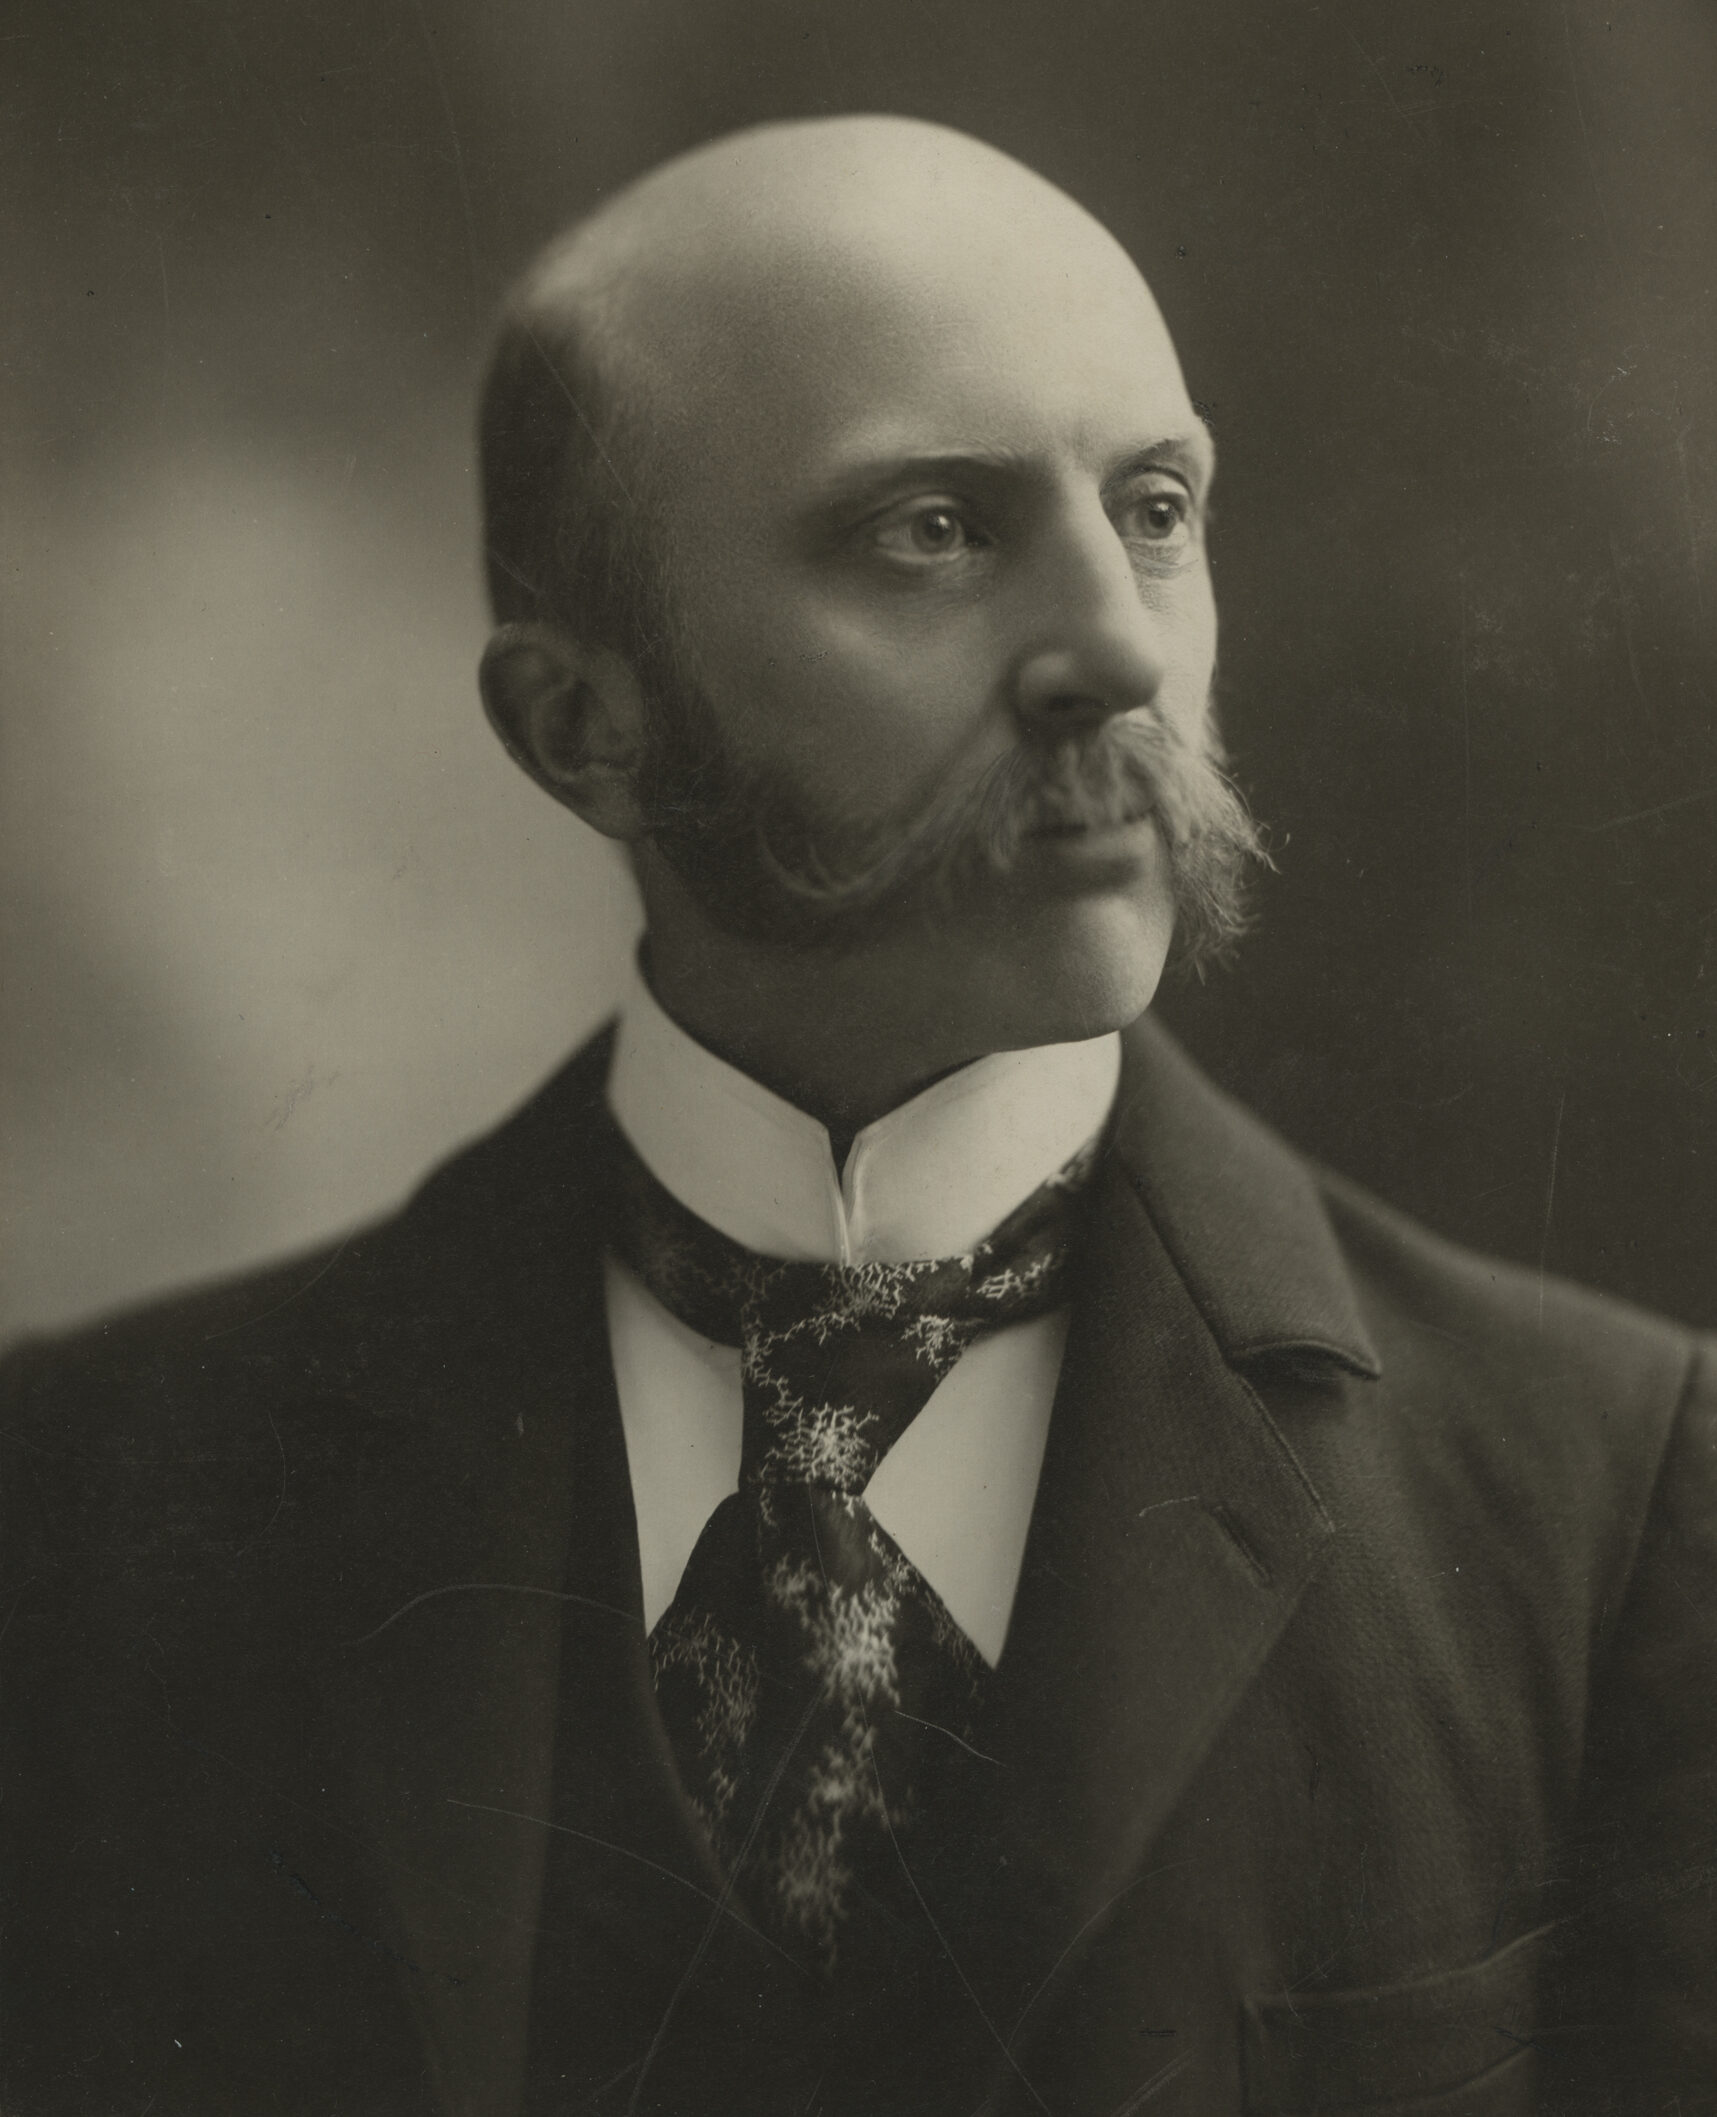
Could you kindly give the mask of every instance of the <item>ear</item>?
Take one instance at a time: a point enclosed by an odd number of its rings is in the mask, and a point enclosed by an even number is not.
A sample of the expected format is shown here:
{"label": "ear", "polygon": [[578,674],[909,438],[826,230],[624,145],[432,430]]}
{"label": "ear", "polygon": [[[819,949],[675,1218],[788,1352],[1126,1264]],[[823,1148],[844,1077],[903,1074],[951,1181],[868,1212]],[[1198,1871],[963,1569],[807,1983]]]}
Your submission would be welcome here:
{"label": "ear", "polygon": [[636,782],[645,751],[646,709],[642,689],[627,659],[613,650],[585,647],[555,627],[539,623],[513,623],[497,630],[486,646],[479,669],[480,690],[489,721],[510,755],[543,789],[606,836],[627,841],[637,840],[646,828]]}

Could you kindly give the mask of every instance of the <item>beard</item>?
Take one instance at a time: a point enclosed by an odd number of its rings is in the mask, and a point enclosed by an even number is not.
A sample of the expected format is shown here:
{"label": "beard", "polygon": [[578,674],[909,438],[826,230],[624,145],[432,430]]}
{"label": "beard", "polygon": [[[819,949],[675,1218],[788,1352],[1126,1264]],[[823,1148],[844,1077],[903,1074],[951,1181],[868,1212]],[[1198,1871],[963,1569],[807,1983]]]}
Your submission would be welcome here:
{"label": "beard", "polygon": [[741,939],[846,954],[916,919],[934,921],[978,885],[1004,886],[1034,835],[1103,828],[1154,817],[1164,852],[1176,921],[1171,963],[1198,974],[1227,958],[1248,928],[1247,887],[1254,864],[1270,865],[1262,834],[1225,771],[1208,701],[1195,745],[1151,711],[1112,716],[1093,727],[1054,738],[1028,736],[975,777],[949,771],[914,809],[878,820],[811,815],[802,796],[778,771],[736,759],[707,696],[677,670],[657,670],[650,686],[650,727],[642,789],[651,839],[715,924]]}

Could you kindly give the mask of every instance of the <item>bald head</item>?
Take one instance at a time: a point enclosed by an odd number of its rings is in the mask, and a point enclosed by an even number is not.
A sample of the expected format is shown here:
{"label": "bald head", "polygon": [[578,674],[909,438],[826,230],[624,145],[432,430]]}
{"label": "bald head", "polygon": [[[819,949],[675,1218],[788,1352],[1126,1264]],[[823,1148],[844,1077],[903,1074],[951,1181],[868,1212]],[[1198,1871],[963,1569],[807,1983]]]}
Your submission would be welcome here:
{"label": "bald head", "polygon": [[1108,232],[1064,194],[1005,154],[950,129],[896,117],[852,117],[765,127],[713,142],[665,165],[636,182],[543,260],[531,278],[531,298],[549,315],[570,302],[594,324],[639,381],[676,393],[694,372],[729,390],[740,385],[762,347],[785,369],[814,351],[827,324],[882,304],[911,329],[946,298],[985,284],[1015,298],[1139,298],[1138,272]]}
{"label": "bald head", "polygon": [[[943,228],[958,228],[980,240],[1005,238],[1013,216],[1026,215],[1064,238],[1078,225],[1111,250],[1113,239],[1063,192],[1000,150],[949,127],[896,115],[856,115],[763,125],[708,142],[646,172],[585,220],[573,241],[557,247],[565,259],[577,253],[595,269],[617,258],[629,268],[639,239],[667,266],[673,259],[694,270],[713,241],[731,258],[753,250],[770,265],[783,246],[803,237],[815,251],[849,237],[895,244],[918,233],[935,245]],[[552,270],[553,250],[541,262]]]}
{"label": "bald head", "polygon": [[768,125],[708,143],[647,173],[546,249],[509,301],[485,397],[483,445],[490,587],[498,617],[550,617],[635,657],[660,636],[665,568],[694,552],[699,532],[722,513],[736,467],[842,424],[856,429],[904,365],[938,364],[955,387],[1024,336],[1053,391],[1060,341],[1101,329],[1181,386],[1167,332],[1140,275],[1112,236],[1064,193],[1002,152],[946,127],[885,115]]}

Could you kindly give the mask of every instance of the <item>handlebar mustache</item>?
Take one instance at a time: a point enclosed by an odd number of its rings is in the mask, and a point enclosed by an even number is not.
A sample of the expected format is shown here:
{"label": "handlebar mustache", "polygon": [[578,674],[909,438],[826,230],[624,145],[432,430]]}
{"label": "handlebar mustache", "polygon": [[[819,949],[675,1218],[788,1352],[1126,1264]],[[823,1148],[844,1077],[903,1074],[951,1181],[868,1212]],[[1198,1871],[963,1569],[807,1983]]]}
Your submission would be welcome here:
{"label": "handlebar mustache", "polygon": [[721,924],[811,949],[850,951],[901,918],[949,904],[973,877],[1002,880],[1016,869],[1034,836],[1107,827],[1154,816],[1163,843],[1176,910],[1176,952],[1193,969],[1226,956],[1247,926],[1244,885],[1254,862],[1269,863],[1263,837],[1227,774],[1210,712],[1201,713],[1195,740],[1152,711],[1142,710],[1051,739],[1027,735],[978,773],[957,758],[915,808],[877,818],[813,815],[798,790],[767,769],[739,767],[694,686],[664,689],[649,787],[653,840]]}

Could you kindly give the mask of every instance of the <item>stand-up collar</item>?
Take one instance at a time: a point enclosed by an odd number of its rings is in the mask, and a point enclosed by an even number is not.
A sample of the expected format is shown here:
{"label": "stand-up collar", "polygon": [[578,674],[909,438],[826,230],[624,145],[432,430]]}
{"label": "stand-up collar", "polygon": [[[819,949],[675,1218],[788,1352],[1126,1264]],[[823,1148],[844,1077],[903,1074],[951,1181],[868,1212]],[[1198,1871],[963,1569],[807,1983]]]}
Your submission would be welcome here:
{"label": "stand-up collar", "polygon": [[622,1007],[607,1094],[614,1116],[651,1172],[693,1212],[744,1246],[772,1257],[855,1265],[959,1254],[971,1248],[1100,1129],[1110,1111],[1120,1071],[1119,1036],[992,1054],[947,1076],[860,1132],[839,1172],[824,1125],[703,1048],[666,1014],[636,970]]}

